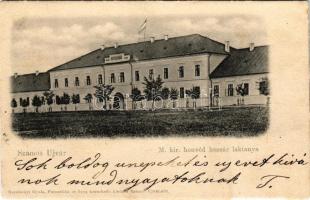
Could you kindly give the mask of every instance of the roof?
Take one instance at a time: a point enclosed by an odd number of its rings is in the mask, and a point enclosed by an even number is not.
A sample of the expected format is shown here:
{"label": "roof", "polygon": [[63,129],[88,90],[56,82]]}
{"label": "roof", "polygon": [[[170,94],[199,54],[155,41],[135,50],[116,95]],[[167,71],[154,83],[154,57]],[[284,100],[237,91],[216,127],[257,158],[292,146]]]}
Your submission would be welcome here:
{"label": "roof", "polygon": [[211,78],[216,78],[232,76],[246,75],[255,74],[268,73],[268,51],[269,47],[267,46],[257,46],[259,47],[255,47],[253,51],[250,51],[249,48],[241,49],[233,49],[231,50],[231,54],[226,58],[220,64],[210,75]]}
{"label": "roof", "polygon": [[29,74],[19,75],[15,78],[13,75],[11,78],[11,90],[13,93],[22,92],[42,91],[45,91],[50,89],[50,78],[49,73],[45,73],[39,73],[37,76],[36,73]]}
{"label": "roof", "polygon": [[56,67],[49,70],[52,71],[70,69],[92,66],[100,65],[104,64],[104,58],[106,58],[110,55],[123,53],[131,56],[131,61],[138,61],[154,59],[169,57],[182,56],[194,54],[204,53],[208,53],[227,54],[225,51],[225,45],[221,43],[200,35],[198,34],[194,34],[190,35],[171,38],[167,40],[162,39],[160,40],[156,40],[152,43],[148,41],[141,42],[123,45],[119,45],[117,48],[113,47],[108,47],[103,50],[99,49],[93,51],[87,54]]}

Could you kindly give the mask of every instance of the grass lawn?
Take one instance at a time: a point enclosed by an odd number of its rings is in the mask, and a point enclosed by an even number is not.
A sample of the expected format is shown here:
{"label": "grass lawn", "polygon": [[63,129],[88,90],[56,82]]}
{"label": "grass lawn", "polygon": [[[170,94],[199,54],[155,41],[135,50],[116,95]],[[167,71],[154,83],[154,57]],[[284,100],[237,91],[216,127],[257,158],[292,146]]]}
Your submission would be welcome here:
{"label": "grass lawn", "polygon": [[28,138],[58,138],[81,137],[141,137],[174,136],[235,136],[239,137],[246,136],[256,136],[266,131],[268,126],[268,108],[262,107],[244,107],[240,108],[228,108],[221,111],[194,110],[184,111],[169,110],[163,111],[94,111],[72,112],[36,113],[18,113],[12,114],[13,124],[13,128],[21,137]]}

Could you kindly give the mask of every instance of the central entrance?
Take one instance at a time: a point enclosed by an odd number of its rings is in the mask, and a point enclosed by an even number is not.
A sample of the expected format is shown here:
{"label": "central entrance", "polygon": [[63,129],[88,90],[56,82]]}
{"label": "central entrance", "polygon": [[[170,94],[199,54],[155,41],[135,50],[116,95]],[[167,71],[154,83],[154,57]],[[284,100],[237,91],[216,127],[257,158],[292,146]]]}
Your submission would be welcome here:
{"label": "central entrance", "polygon": [[124,102],[124,98],[123,94],[118,92],[118,93],[115,94],[113,100],[113,109],[122,110],[125,108]]}

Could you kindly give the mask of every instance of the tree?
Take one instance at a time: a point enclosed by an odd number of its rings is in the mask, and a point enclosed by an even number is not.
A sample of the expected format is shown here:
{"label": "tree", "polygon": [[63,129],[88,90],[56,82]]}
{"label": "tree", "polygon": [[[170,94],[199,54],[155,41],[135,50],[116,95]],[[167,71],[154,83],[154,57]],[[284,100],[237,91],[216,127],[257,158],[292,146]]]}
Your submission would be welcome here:
{"label": "tree", "polygon": [[243,96],[245,95],[245,89],[244,84],[238,84],[236,87],[237,94]]}
{"label": "tree", "polygon": [[176,102],[174,101],[178,99],[178,97],[179,93],[177,89],[175,88],[171,88],[169,96],[170,96],[170,98],[173,102],[173,108],[177,107],[176,106]]}
{"label": "tree", "polygon": [[241,99],[238,98],[237,103],[239,106],[240,104],[243,105],[244,103],[244,96],[247,95],[248,91],[247,92],[248,88],[246,88],[244,83],[240,83],[242,84],[238,84],[236,87],[237,96],[238,95],[242,96],[241,97]]}
{"label": "tree", "polygon": [[51,104],[53,104],[53,99],[54,95],[52,91],[45,91],[43,94],[46,100],[46,102],[49,107],[49,112],[53,111],[52,110]]}
{"label": "tree", "polygon": [[[197,100],[200,96],[200,88],[198,87],[194,87],[188,90],[186,90],[186,94],[192,99],[193,99],[193,107],[196,108],[196,98]],[[187,100],[187,105],[188,103],[188,98]]]}
{"label": "tree", "polygon": [[61,105],[62,104],[61,99],[57,94],[56,97],[56,103],[57,105]]}
{"label": "tree", "polygon": [[17,106],[17,103],[14,97],[11,101],[12,112],[14,113],[14,108],[18,107]]}
{"label": "tree", "polygon": [[41,101],[43,106],[44,105],[46,101],[44,96],[41,96]]}
{"label": "tree", "polygon": [[36,106],[35,112],[38,112],[38,108],[41,106],[43,102],[42,103],[42,98],[41,98],[38,96],[36,94],[32,100],[32,104],[35,108]]}
{"label": "tree", "polygon": [[[170,92],[169,88],[165,87],[163,88],[162,88],[161,92],[161,96],[163,100],[165,100],[169,99]],[[164,109],[166,106],[165,101],[164,103]]]}
{"label": "tree", "polygon": [[131,92],[130,98],[131,98],[133,102],[132,104],[132,108],[135,109],[136,109],[136,103],[137,101],[141,101],[143,97],[142,98],[141,92],[138,88],[134,87]]}
{"label": "tree", "polygon": [[104,106],[103,107],[105,111],[107,108],[107,102],[110,100],[112,92],[113,92],[114,88],[112,85],[99,84],[99,85],[93,87],[97,90],[96,91],[94,95],[97,99],[99,99],[100,102],[104,102]]}
{"label": "tree", "polygon": [[161,91],[163,83],[164,83],[159,75],[158,76],[156,79],[149,79],[145,77],[144,76],[144,80],[143,84],[145,85],[144,93],[147,99],[148,100],[152,100],[152,110],[154,107],[154,102],[158,96],[161,96]]}
{"label": "tree", "polygon": [[270,101],[270,97],[269,96],[270,92],[269,79],[266,77],[263,78],[258,82],[259,86],[258,91],[259,89],[260,94],[267,96],[267,103],[266,101],[267,105],[268,105]]}
{"label": "tree", "polygon": [[26,107],[30,106],[29,105],[29,98],[25,99],[22,99],[21,104],[21,106],[23,107],[23,111],[25,114],[26,110]]}
{"label": "tree", "polygon": [[169,98],[170,92],[169,88],[165,87],[164,87],[161,92],[161,97],[165,100],[167,100]]}
{"label": "tree", "polygon": [[77,110],[76,104],[79,104],[80,102],[80,95],[78,94],[73,94],[71,98],[72,100],[72,102],[75,106],[75,110]]}
{"label": "tree", "polygon": [[200,96],[200,91],[199,87],[194,87],[188,90],[186,90],[186,94],[193,99],[198,99]]}
{"label": "tree", "polygon": [[66,105],[64,107],[66,112],[67,109],[67,105],[70,103],[70,96],[66,93],[65,92],[61,98],[61,104],[62,104]]}
{"label": "tree", "polygon": [[259,89],[258,87],[260,94],[262,94],[266,96],[270,94],[269,87],[269,81],[267,77],[264,77],[259,83]]}
{"label": "tree", "polygon": [[84,98],[84,100],[86,100],[89,104],[89,110],[91,110],[91,103],[93,96],[92,98],[92,94],[88,93]]}
{"label": "tree", "polygon": [[12,108],[16,108],[17,107],[17,103],[14,97],[11,101],[11,106]]}

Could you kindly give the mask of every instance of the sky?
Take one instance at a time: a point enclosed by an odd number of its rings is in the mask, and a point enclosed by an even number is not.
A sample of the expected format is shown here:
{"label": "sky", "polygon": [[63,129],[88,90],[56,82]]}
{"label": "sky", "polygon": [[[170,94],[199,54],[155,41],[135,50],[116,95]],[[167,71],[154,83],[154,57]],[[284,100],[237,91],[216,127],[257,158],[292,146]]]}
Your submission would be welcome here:
{"label": "sky", "polygon": [[12,32],[12,47],[11,51],[12,71],[21,74],[33,73],[37,70],[43,72],[96,49],[100,48],[100,45],[111,46],[115,43],[124,44],[141,41],[143,38],[143,34],[138,34],[139,28],[147,17],[146,35],[146,39],[152,36],[156,39],[162,39],[166,34],[170,37],[179,36],[198,33],[220,42],[230,41],[231,46],[238,48],[243,48],[248,47],[249,43],[253,42],[257,45],[264,45],[268,44],[266,31],[264,29],[264,21],[258,17],[252,16],[229,16],[225,15],[225,17],[213,16],[163,16],[129,17],[83,18],[65,18],[61,19],[57,18],[25,18],[15,22]]}

